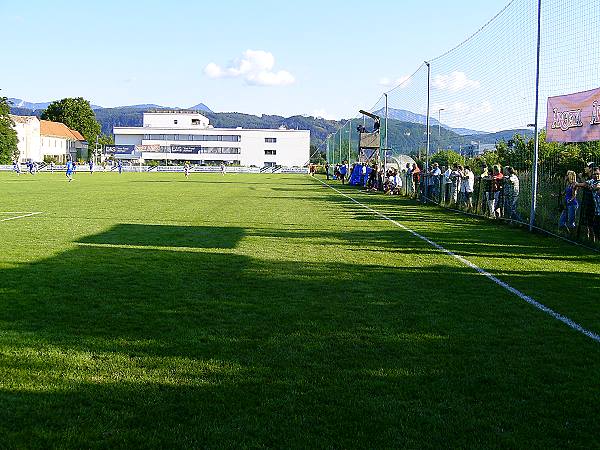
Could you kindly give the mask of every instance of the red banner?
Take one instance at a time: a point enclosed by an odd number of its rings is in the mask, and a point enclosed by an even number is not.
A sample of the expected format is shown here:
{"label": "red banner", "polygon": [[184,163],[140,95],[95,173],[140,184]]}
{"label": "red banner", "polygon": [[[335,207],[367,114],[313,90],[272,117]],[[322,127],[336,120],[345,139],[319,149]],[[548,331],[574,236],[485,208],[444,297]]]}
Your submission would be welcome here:
{"label": "red banner", "polygon": [[547,135],[546,140],[549,142],[578,142],[595,141],[600,140],[600,88],[593,90],[572,94],[548,98],[547,107],[547,118],[546,127]]}

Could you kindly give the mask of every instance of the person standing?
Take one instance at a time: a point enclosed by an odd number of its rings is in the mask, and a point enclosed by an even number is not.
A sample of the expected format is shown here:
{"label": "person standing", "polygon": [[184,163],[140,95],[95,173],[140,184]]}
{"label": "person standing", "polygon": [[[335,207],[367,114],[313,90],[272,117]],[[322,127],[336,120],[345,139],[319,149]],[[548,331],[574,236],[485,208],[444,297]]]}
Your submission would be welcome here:
{"label": "person standing", "polygon": [[329,180],[330,178],[330,173],[329,171],[330,167],[328,161],[325,161],[325,166],[324,164],[326,175],[326,180]]}
{"label": "person standing", "polygon": [[591,222],[591,233],[587,236],[594,242],[600,242],[600,167],[594,167],[592,174],[592,178],[583,183],[577,183],[575,187],[581,187],[590,192],[593,200],[593,214],[592,219],[590,222],[588,216],[588,223]]}
{"label": "person standing", "polygon": [[339,169],[340,177],[342,184],[345,184],[345,179],[347,172],[347,164],[345,160]]}
{"label": "person standing", "polygon": [[564,193],[564,208],[559,219],[559,229],[565,227],[568,233],[572,233],[575,229],[576,226],[575,221],[575,215],[578,207],[577,194],[577,183],[576,174],[574,171],[568,170],[565,179],[566,185]]}
{"label": "person standing", "polygon": [[118,160],[117,165],[118,169],[118,173],[121,174],[122,174],[122,161],[120,160]]}
{"label": "person standing", "polygon": [[188,162],[186,162],[184,166],[185,178],[187,179],[189,178],[190,166]]}
{"label": "person standing", "polygon": [[70,160],[68,160],[66,166],[66,176],[69,182],[73,181],[74,163]]}
{"label": "person standing", "polygon": [[505,193],[504,191],[506,208],[505,214],[510,220],[522,221],[522,220],[517,210],[518,199],[520,191],[520,183],[515,169],[509,166],[506,170],[508,175],[505,178]]}
{"label": "person standing", "polygon": [[90,157],[88,165],[89,164],[90,175],[91,174],[93,174],[93,170],[94,164],[93,159],[91,159]]}
{"label": "person standing", "polygon": [[471,211],[473,207],[472,203],[472,199],[474,188],[474,174],[469,166],[465,166],[462,174],[460,187],[461,195],[462,200],[468,211]]}
{"label": "person standing", "polygon": [[16,159],[13,163],[13,169],[17,175],[18,176],[20,175],[21,171],[19,163]]}
{"label": "person standing", "polygon": [[585,167],[584,170],[580,175],[577,187],[582,187],[582,195],[579,222],[577,229],[577,239],[581,237],[582,228],[586,238],[591,239],[593,231],[592,232],[594,216],[594,203],[592,191],[586,187],[586,183],[594,178],[592,175],[594,167],[594,162],[588,162]]}
{"label": "person standing", "polygon": [[411,193],[415,196],[417,196],[420,189],[420,185],[421,171],[417,163],[413,163],[411,173],[412,180],[411,185]]}
{"label": "person standing", "polygon": [[225,174],[225,166],[223,162],[222,161],[220,165],[220,170],[223,177]]}

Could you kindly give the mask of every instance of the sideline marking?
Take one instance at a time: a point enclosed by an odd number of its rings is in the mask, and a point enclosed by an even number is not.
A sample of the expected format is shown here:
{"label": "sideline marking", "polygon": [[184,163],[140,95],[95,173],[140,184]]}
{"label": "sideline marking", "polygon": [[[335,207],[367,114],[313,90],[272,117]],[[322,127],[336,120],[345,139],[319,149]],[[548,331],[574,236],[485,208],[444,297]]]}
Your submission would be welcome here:
{"label": "sideline marking", "polygon": [[[33,213],[24,214],[19,216],[9,217],[11,218],[0,219],[0,222],[13,220],[17,219],[31,216],[35,215],[42,214],[42,212],[31,212]],[[12,214],[10,213],[1,213],[4,214]]]}
{"label": "sideline marking", "polygon": [[316,179],[321,183],[330,188],[339,194],[347,198],[353,202],[410,233],[416,237],[426,242],[435,248],[453,257],[492,281],[520,298],[538,309],[560,321],[577,331],[600,343],[600,335],[584,328],[567,317],[558,313],[509,285],[483,269],[461,256],[451,251],[446,249],[440,245],[415,231],[360,202],[319,179]]}

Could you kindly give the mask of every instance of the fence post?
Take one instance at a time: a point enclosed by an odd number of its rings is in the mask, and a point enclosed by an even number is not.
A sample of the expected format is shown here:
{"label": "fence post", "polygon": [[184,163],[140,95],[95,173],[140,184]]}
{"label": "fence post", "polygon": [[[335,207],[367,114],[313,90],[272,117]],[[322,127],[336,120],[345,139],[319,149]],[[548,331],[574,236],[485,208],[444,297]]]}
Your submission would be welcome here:
{"label": "fence post", "polygon": [[538,169],[539,157],[539,147],[538,124],[539,98],[539,82],[540,60],[541,19],[541,0],[538,0],[538,12],[537,35],[537,50],[536,73],[535,113],[534,130],[534,155],[532,181],[532,196],[530,217],[529,230],[532,231],[535,223],[536,206],[537,196]]}

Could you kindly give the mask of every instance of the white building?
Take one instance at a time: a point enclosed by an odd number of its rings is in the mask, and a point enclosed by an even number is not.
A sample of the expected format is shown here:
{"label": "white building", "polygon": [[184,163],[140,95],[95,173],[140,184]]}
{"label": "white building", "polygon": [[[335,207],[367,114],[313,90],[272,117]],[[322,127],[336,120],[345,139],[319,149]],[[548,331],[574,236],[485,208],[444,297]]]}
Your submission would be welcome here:
{"label": "white building", "polygon": [[34,116],[23,116],[9,115],[14,124],[14,128],[17,134],[18,141],[17,146],[19,153],[19,162],[24,163],[29,160],[39,162],[43,160],[41,149],[40,120]]}
{"label": "white building", "polygon": [[21,116],[11,115],[10,117],[13,121],[18,140],[19,162],[24,163],[30,160],[38,163],[49,157],[54,159],[60,163],[64,162],[67,158],[74,159],[78,157],[83,158],[87,158],[87,143],[80,133],[71,129],[62,123],[44,120],[40,120],[34,116]]}
{"label": "white building", "polygon": [[209,124],[209,120],[198,111],[168,110],[143,113],[143,127],[113,127],[115,146],[111,149],[118,159],[187,161],[197,164],[218,164],[222,163],[246,166],[283,166],[287,167],[302,166],[308,162],[310,154],[310,130],[268,129],[214,128]]}

